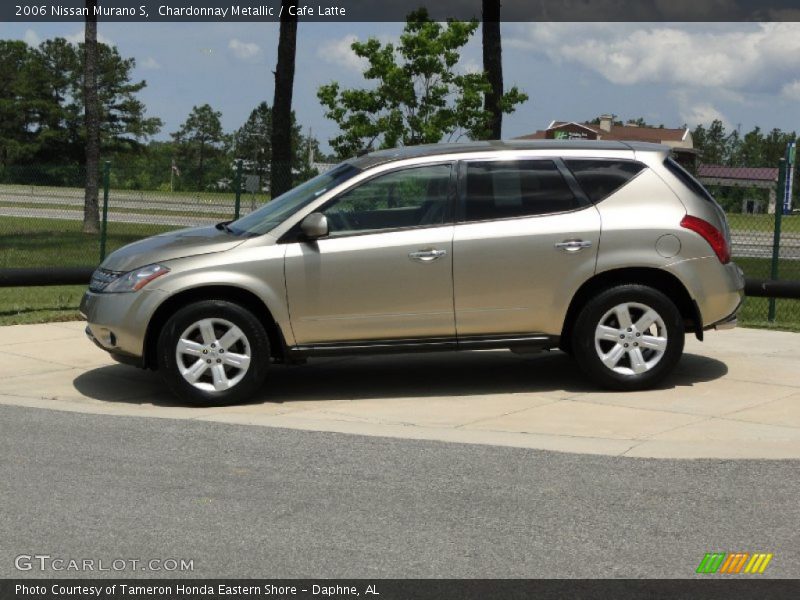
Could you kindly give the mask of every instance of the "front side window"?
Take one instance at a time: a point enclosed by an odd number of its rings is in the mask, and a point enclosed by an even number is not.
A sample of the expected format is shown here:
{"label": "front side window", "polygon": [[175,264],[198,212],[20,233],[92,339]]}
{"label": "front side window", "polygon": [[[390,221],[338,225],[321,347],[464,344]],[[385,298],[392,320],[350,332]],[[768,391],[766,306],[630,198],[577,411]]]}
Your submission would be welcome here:
{"label": "front side window", "polygon": [[361,173],[360,169],[348,163],[342,163],[336,167],[288,191],[257,210],[230,224],[229,228],[233,233],[248,235],[259,235],[267,233],[279,225],[296,212],[314,201],[328,191]]}
{"label": "front side window", "polygon": [[541,215],[569,211],[580,207],[582,203],[573,193],[555,163],[550,160],[518,160],[506,161],[469,162],[466,165],[464,215],[464,221],[480,221]]}
{"label": "front side window", "polygon": [[330,236],[412,227],[442,225],[447,217],[451,168],[449,164],[410,168],[391,172],[374,178],[341,195],[321,211],[327,216]]}

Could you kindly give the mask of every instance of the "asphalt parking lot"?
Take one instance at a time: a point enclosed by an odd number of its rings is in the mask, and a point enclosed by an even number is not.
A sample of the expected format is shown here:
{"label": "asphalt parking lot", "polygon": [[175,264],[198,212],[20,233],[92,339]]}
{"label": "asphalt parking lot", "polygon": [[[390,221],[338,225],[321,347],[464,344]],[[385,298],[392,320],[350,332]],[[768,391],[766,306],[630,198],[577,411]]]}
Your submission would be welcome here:
{"label": "asphalt parking lot", "polygon": [[[800,552],[795,525],[800,517],[798,465],[800,454],[800,336],[745,329],[709,335],[705,345],[691,340],[677,372],[660,390],[630,394],[599,392],[560,353],[526,356],[497,352],[320,360],[303,367],[276,368],[262,397],[245,406],[201,409],[176,405],[154,374],[115,364],[83,338],[81,322],[3,328],[6,361],[0,362],[0,521],[0,577],[387,577],[692,577],[706,552],[762,552],[774,554],[765,577],[797,577]],[[191,559],[191,571],[62,572],[15,569],[14,560],[21,554],[100,560]]]}
{"label": "asphalt parking lot", "polygon": [[569,357],[559,352],[523,356],[502,351],[322,359],[297,367],[275,367],[261,397],[249,405],[221,408],[196,408],[176,405],[156,374],[117,364],[84,338],[82,322],[2,327],[5,360],[0,365],[0,404],[96,414],[182,419],[389,437],[506,446],[614,456],[669,458],[800,458],[800,334],[747,329],[708,333],[703,344],[689,337],[685,354],[676,372],[659,390],[631,393],[598,391],[576,368]]}
{"label": "asphalt parking lot", "polygon": [[[0,406],[0,540],[0,577],[65,577],[405,578],[693,577],[706,552],[766,552],[775,555],[762,577],[797,577],[800,554],[796,525],[800,517],[798,461],[648,459],[576,454],[494,446],[304,431],[187,420],[135,418]],[[20,554],[98,560],[193,560],[193,571],[171,572],[128,569],[122,572],[16,571],[13,560]]]}

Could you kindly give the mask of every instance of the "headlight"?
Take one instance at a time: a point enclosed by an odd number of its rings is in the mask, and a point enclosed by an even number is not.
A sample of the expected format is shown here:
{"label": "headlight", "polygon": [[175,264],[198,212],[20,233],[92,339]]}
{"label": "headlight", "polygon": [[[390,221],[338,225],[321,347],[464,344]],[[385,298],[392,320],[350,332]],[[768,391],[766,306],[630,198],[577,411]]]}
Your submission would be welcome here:
{"label": "headlight", "polygon": [[169,272],[168,268],[157,264],[143,267],[123,274],[103,288],[104,293],[121,293],[138,291],[153,280]]}

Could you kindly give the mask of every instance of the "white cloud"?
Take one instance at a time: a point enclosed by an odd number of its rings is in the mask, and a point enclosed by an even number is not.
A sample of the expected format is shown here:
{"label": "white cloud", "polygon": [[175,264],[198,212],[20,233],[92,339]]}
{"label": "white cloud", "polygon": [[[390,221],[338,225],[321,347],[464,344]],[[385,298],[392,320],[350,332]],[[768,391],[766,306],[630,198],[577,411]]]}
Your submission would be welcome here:
{"label": "white cloud", "polygon": [[234,38],[229,41],[228,47],[237,58],[244,60],[252,58],[260,52],[260,48],[257,44],[250,42],[244,42],[236,38]]}
{"label": "white cloud", "polygon": [[[80,30],[72,34],[64,36],[67,41],[72,44],[79,44],[84,42],[85,34],[84,30]],[[103,35],[102,33],[98,32],[97,37],[98,42],[105,44],[109,46],[113,46],[114,42],[110,39]]]}
{"label": "white cloud", "polygon": [[791,100],[800,101],[800,79],[794,81],[783,86],[782,91],[782,95],[786,98]]}
{"label": "white cloud", "polygon": [[29,46],[36,47],[41,43],[41,39],[35,31],[31,29],[27,29],[24,34],[23,39]]}
{"label": "white cloud", "polygon": [[140,66],[145,69],[150,70],[156,70],[161,69],[161,65],[154,57],[148,57],[140,62]]}
{"label": "white cloud", "polygon": [[680,90],[673,94],[677,101],[680,117],[691,129],[699,125],[709,125],[715,120],[721,121],[726,127],[730,127],[730,122],[724,114],[714,106],[712,102],[704,99],[699,101],[693,100],[688,92],[684,90]]}
{"label": "white cloud", "polygon": [[693,128],[701,124],[708,125],[716,119],[729,126],[728,119],[717,109],[711,103],[705,102],[701,102],[685,108],[681,108],[680,113],[683,120],[689,127]]}
{"label": "white cloud", "polygon": [[704,29],[689,25],[683,26],[661,24],[651,25],[636,24],[536,23],[518,26],[522,29],[509,40],[509,46],[545,54],[555,61],[575,63],[594,71],[613,83],[623,85],[655,83],[679,86],[708,87],[747,92],[779,89],[781,82],[800,77],[800,23],[766,23],[731,27],[709,26]]}
{"label": "white cloud", "polygon": [[472,59],[467,59],[459,62],[457,67],[461,73],[470,74],[480,73],[483,72],[483,65],[476,60]]}
{"label": "white cloud", "polygon": [[317,48],[317,56],[326,63],[345,68],[345,69],[360,73],[364,71],[369,64],[366,60],[356,55],[350,46],[356,41],[358,41],[358,37],[353,34],[348,34],[341,38],[325,41]]}

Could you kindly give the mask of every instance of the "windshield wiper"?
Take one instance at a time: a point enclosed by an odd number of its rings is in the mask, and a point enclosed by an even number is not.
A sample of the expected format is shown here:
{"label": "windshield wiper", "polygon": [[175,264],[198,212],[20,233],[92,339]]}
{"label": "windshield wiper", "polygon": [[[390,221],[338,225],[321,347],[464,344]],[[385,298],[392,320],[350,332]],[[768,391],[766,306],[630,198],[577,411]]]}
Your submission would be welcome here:
{"label": "windshield wiper", "polygon": [[216,223],[215,228],[219,230],[223,230],[227,232],[228,233],[235,234],[236,232],[231,228],[227,225],[233,221],[227,221],[225,222]]}

